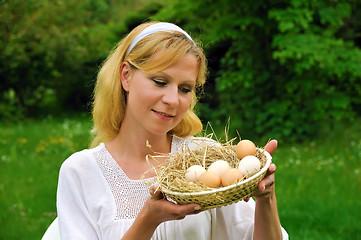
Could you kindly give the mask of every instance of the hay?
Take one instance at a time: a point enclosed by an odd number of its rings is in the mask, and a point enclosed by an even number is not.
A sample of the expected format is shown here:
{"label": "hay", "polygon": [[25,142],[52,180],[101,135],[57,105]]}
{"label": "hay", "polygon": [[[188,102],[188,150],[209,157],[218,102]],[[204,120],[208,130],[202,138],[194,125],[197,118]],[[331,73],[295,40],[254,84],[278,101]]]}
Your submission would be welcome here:
{"label": "hay", "polygon": [[[212,190],[213,188],[208,187],[201,183],[194,183],[186,180],[185,175],[188,168],[193,165],[201,165],[207,169],[214,162],[218,160],[226,160],[232,168],[237,168],[240,161],[235,152],[235,147],[232,143],[234,139],[223,144],[215,141],[210,141],[207,137],[200,141],[198,137],[193,143],[197,147],[190,148],[184,145],[176,154],[170,156],[169,159],[164,162],[156,172],[157,182],[161,184],[161,186],[169,190],[184,193],[198,192]],[[264,155],[262,155],[263,149],[258,148],[256,156],[261,160],[261,167],[265,165],[266,159]],[[248,178],[250,176],[245,176],[243,180]]]}
{"label": "hay", "polygon": [[224,143],[208,138],[194,138],[190,144],[185,145],[173,155],[169,155],[147,156],[155,160],[159,157],[166,157],[166,160],[157,167],[152,167],[156,175],[156,180],[160,186],[162,191],[170,199],[180,204],[199,203],[203,210],[227,205],[251,196],[258,190],[258,184],[264,177],[271,162],[271,156],[262,148],[257,147],[256,157],[260,160],[261,168],[259,172],[252,176],[246,176],[235,184],[225,187],[211,188],[199,182],[194,183],[186,180],[185,175],[188,168],[193,165],[201,165],[207,169],[214,162],[218,160],[226,160],[232,168],[237,168],[240,161],[236,154],[234,142],[235,138]]}

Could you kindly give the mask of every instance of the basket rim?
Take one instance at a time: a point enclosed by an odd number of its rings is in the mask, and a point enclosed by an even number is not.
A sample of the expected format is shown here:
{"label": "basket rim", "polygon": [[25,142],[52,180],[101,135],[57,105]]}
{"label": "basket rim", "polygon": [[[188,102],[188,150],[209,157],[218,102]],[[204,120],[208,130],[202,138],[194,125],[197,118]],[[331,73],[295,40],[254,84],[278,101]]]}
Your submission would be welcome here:
{"label": "basket rim", "polygon": [[267,158],[265,165],[261,168],[259,172],[249,178],[235,184],[210,190],[198,192],[182,192],[175,192],[168,189],[162,187],[161,190],[164,193],[169,195],[185,197],[190,196],[198,196],[216,193],[218,192],[222,192],[232,188],[240,186],[249,182],[260,176],[268,170],[268,168],[272,161],[272,157],[270,153],[263,149],[262,149]]}

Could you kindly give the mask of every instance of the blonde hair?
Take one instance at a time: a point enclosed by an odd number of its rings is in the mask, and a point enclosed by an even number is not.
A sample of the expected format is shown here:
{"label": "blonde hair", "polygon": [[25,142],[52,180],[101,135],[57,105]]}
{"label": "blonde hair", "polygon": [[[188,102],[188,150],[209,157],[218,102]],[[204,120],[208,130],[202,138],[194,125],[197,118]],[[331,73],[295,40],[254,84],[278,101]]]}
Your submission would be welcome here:
{"label": "blonde hair", "polygon": [[[111,140],[118,134],[125,114],[126,104],[125,92],[122,88],[120,78],[120,67],[125,60],[138,69],[148,73],[155,73],[164,70],[176,62],[187,53],[194,55],[198,61],[199,70],[196,82],[198,88],[203,86],[205,82],[207,71],[206,60],[202,49],[180,32],[172,31],[162,31],[154,33],[144,38],[137,43],[127,56],[126,53],[134,38],[146,27],[157,22],[149,22],[140,25],[134,29],[124,38],[120,41],[104,62],[98,74],[93,96],[93,126],[92,133],[95,135],[90,147],[95,147],[101,142],[105,142]],[[179,137],[184,137],[193,135],[202,131],[202,124],[200,120],[193,111],[197,101],[196,92],[194,91],[190,107],[180,122],[171,132]]]}

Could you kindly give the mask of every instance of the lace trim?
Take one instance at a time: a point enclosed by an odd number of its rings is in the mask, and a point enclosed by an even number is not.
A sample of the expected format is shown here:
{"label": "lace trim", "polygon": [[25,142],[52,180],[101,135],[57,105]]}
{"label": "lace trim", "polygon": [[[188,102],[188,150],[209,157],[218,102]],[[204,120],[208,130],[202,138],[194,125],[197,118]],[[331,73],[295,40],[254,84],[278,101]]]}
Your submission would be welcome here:
{"label": "lace trim", "polygon": [[[135,219],[139,212],[143,206],[146,200],[149,195],[149,187],[141,180],[135,180],[129,179],[125,173],[112,157],[103,144],[103,147],[97,152],[93,153],[97,163],[102,173],[109,185],[115,201],[116,207],[116,213],[115,220],[126,219]],[[172,143],[171,154],[179,150],[184,144],[186,139],[179,138],[174,136]],[[155,181],[155,178],[152,178],[148,181]]]}
{"label": "lace trim", "polygon": [[145,203],[146,199],[149,195],[149,188],[140,180],[132,180],[128,178],[124,172],[112,157],[104,146],[99,152],[95,153],[95,158],[105,178],[109,185],[113,195],[115,201],[116,207],[116,213],[115,220],[124,219],[134,219],[137,215]]}

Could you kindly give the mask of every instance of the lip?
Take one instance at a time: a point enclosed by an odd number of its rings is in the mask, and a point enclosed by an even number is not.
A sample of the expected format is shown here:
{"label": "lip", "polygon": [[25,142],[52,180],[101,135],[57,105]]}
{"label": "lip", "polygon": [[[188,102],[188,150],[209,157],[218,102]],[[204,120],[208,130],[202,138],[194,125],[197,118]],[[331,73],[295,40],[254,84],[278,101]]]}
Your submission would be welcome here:
{"label": "lip", "polygon": [[160,118],[166,120],[170,120],[176,116],[169,114],[162,112],[157,111],[153,109],[151,110]]}

